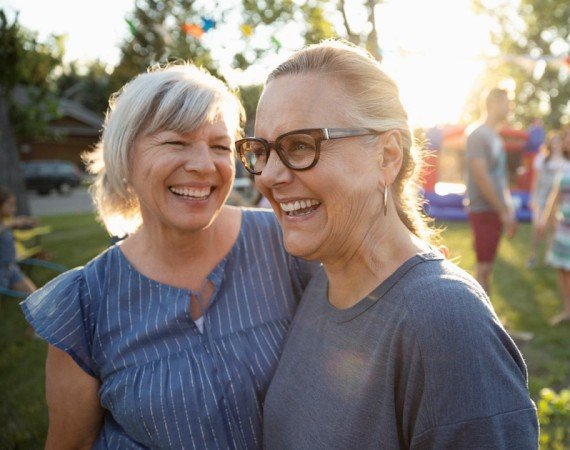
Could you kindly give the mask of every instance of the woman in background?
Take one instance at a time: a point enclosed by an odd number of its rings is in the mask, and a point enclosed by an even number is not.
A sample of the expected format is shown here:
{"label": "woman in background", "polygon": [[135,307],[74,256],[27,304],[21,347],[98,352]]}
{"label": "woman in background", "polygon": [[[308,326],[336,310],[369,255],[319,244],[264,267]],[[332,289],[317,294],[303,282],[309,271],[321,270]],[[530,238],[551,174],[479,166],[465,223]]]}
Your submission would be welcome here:
{"label": "woman in background", "polygon": [[[558,173],[547,203],[542,213],[537,235],[542,236],[553,219],[557,221],[554,236],[547,253],[546,262],[549,266],[558,270],[559,289],[562,297],[563,311],[551,318],[550,322],[553,326],[570,323],[570,164],[566,163]],[[562,153],[566,161],[570,160],[570,126],[562,132]]]}
{"label": "woman in background", "polygon": [[532,213],[532,233],[530,253],[527,263],[527,267],[531,269],[537,266],[537,254],[539,242],[541,241],[538,230],[540,221],[555,180],[559,172],[562,168],[565,162],[569,162],[564,156],[562,152],[562,139],[558,131],[551,131],[548,135],[539,153],[534,160],[534,174],[530,196],[530,205]]}

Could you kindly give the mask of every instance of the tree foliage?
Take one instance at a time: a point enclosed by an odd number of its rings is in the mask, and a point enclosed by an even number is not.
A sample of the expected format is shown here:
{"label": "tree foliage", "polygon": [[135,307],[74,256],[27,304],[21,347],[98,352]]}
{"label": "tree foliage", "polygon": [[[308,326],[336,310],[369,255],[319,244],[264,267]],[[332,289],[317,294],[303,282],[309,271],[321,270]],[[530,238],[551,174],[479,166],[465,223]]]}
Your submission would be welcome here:
{"label": "tree foliage", "polygon": [[211,2],[202,6],[194,0],[137,0],[133,12],[126,17],[126,25],[130,30],[130,35],[126,38],[121,47],[121,61],[115,69],[112,79],[113,89],[117,90],[134,76],[145,71],[150,65],[161,64],[174,60],[188,60],[211,71],[214,75],[219,75],[217,65],[213,60],[209,50],[198,37],[187,32],[188,26],[200,24],[203,17],[210,16],[209,10],[216,12],[216,17],[222,17],[224,12],[220,7],[221,2]]}
{"label": "tree foliage", "polygon": [[64,68],[63,73],[57,78],[57,88],[60,98],[71,100],[80,103],[88,109],[96,113],[104,114],[108,106],[108,100],[113,91],[111,83],[111,78],[106,64],[100,61],[96,60],[81,65],[77,62],[72,62]]}
{"label": "tree foliage", "polygon": [[[520,0],[517,5],[511,2],[504,2],[492,10],[486,8],[485,0],[475,0],[479,11],[490,16],[496,22],[496,30],[493,34],[493,41],[504,56],[489,66],[489,71],[495,74],[489,79],[510,78],[516,82],[515,96],[517,117],[524,125],[528,125],[534,118],[542,118],[547,128],[558,128],[562,125],[570,123],[570,91],[568,62],[564,62],[564,57],[568,58],[570,50],[570,10],[567,0]],[[528,64],[520,64],[524,60]]]}
{"label": "tree foliage", "polygon": [[[63,53],[63,41],[55,36],[43,43],[37,40],[37,34],[25,29],[19,25],[17,15],[11,22],[4,11],[0,8],[0,81],[0,181],[16,194],[19,213],[27,213],[29,209],[27,203],[22,173],[20,167],[16,136],[21,139],[48,134],[47,122],[57,111],[57,103],[52,95],[56,70],[60,66]],[[18,87],[20,95],[16,96],[13,94]]]}

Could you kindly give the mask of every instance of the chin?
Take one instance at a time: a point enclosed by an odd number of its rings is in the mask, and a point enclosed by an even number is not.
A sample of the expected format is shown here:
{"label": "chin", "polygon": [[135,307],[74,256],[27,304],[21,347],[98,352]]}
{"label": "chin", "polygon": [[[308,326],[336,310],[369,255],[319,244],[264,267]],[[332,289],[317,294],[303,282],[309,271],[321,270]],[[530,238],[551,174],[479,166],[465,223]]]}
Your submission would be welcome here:
{"label": "chin", "polygon": [[284,241],[284,246],[287,252],[295,257],[299,257],[305,259],[310,260],[317,259],[311,256],[315,254],[315,250],[310,243],[303,242],[303,240],[295,239],[287,239],[285,236]]}

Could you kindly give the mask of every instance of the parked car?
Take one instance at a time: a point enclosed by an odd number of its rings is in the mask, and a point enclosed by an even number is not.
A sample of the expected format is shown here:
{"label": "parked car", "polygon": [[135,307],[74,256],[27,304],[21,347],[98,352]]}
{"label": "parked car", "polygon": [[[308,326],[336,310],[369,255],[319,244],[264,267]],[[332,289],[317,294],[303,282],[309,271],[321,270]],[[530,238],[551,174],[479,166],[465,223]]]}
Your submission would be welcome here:
{"label": "parked car", "polygon": [[57,190],[61,195],[69,194],[71,190],[81,184],[83,177],[82,172],[76,164],[72,162],[63,160],[34,160],[30,161],[22,162],[22,166],[24,173],[26,188],[35,191],[41,195],[45,195],[49,194],[51,190]]}

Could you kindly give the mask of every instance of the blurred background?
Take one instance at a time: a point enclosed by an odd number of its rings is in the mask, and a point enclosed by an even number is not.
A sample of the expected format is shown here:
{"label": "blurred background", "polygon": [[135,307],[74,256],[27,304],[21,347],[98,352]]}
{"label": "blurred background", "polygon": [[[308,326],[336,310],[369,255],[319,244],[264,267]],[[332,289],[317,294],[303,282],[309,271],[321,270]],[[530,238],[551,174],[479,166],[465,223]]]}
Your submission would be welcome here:
{"label": "blurred background", "polygon": [[[534,333],[534,339],[521,347],[529,368],[529,389],[540,411],[542,449],[570,449],[570,327],[550,328],[546,320],[560,308],[555,272],[541,265],[532,272],[524,267],[530,239],[528,196],[533,174],[533,161],[548,132],[570,126],[570,3],[566,0],[99,0],[0,0],[0,183],[16,194],[19,213],[40,216],[39,225],[48,230],[39,243],[44,253],[66,267],[82,265],[112,242],[96,219],[87,190],[90,181],[84,170],[80,154],[92,148],[99,138],[109,97],[125,83],[153,64],[182,59],[202,65],[235,89],[247,110],[246,134],[252,134],[256,105],[268,70],[303,45],[338,36],[368,49],[397,83],[415,133],[429,151],[431,167],[424,174],[423,194],[427,200],[426,211],[444,231],[443,237],[454,261],[472,273],[474,260],[463,201],[465,130],[480,117],[482,93],[498,85],[511,91],[514,112],[501,131],[508,154],[510,181],[522,227],[514,240],[502,243],[493,288],[493,303],[501,319],[512,327]],[[43,388],[44,344],[24,337],[25,325],[16,301],[0,297],[0,449],[42,448],[47,422]],[[238,166],[234,203],[254,204],[258,197],[246,173]],[[39,271],[32,274],[39,286],[55,275]]]}
{"label": "blurred background", "polygon": [[339,36],[366,48],[382,62],[383,69],[400,84],[402,98],[418,136],[427,136],[431,150],[442,152],[426,188],[432,192],[440,182],[439,193],[462,193],[462,130],[479,116],[482,92],[497,85],[511,90],[516,109],[503,135],[509,140],[510,167],[514,189],[529,190],[531,160],[546,132],[570,123],[569,47],[570,7],[565,0],[394,0],[390,1],[354,0],[223,0],[111,0],[87,1],[55,0],[0,0],[0,130],[2,138],[0,153],[0,180],[17,193],[19,212],[30,212],[25,193],[25,168],[19,162],[40,159],[61,159],[73,162],[83,169],[80,155],[97,141],[110,94],[148,66],[176,59],[190,60],[204,66],[236,89],[247,110],[246,132],[251,133],[261,86],[268,70],[301,45]]}

